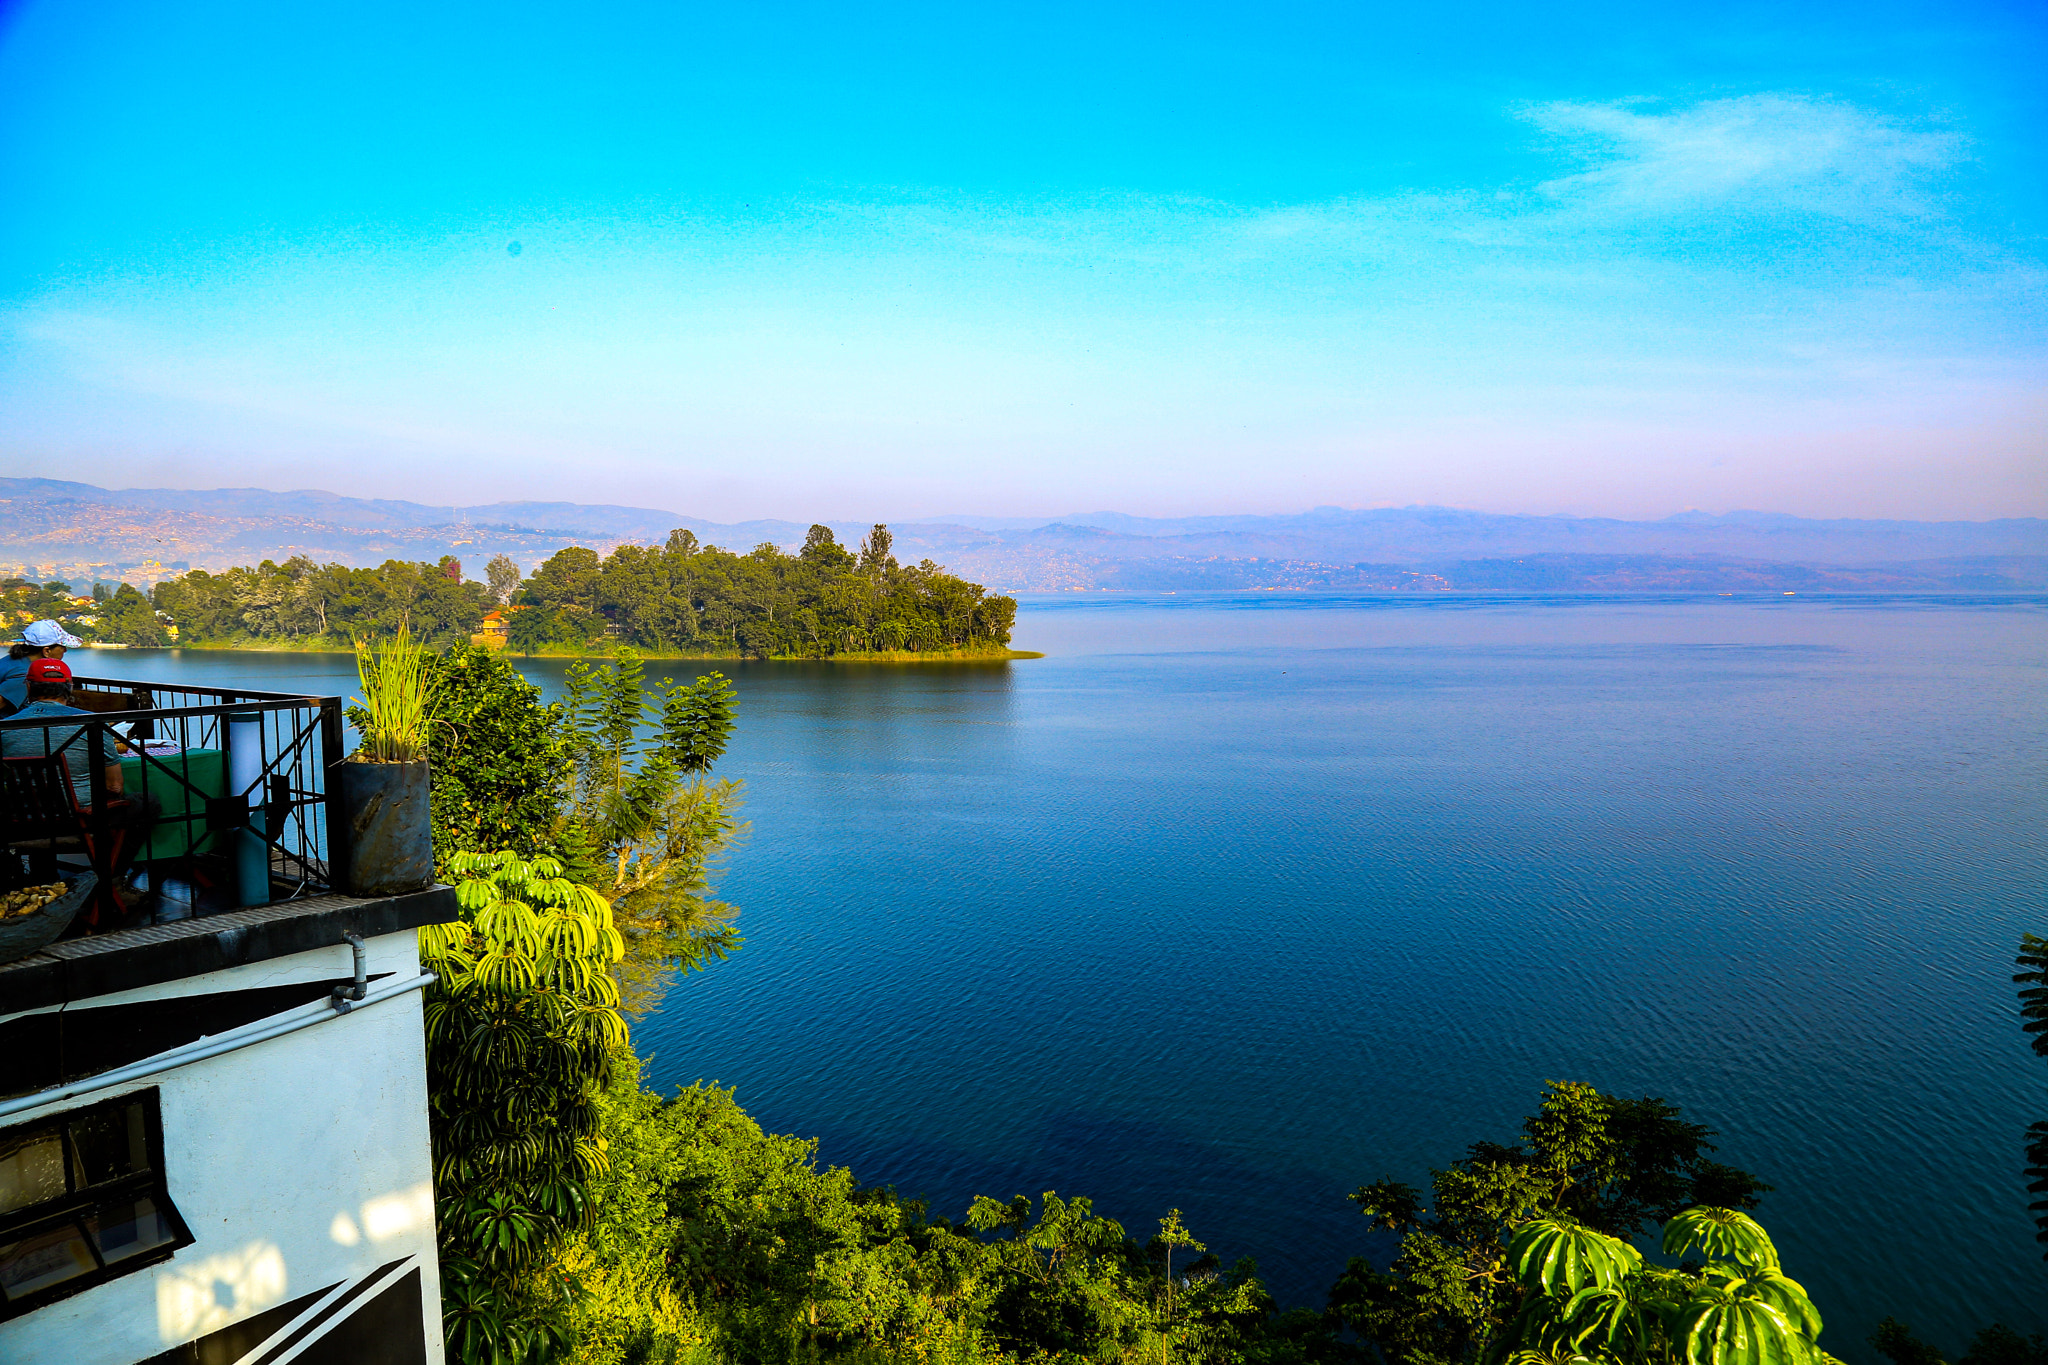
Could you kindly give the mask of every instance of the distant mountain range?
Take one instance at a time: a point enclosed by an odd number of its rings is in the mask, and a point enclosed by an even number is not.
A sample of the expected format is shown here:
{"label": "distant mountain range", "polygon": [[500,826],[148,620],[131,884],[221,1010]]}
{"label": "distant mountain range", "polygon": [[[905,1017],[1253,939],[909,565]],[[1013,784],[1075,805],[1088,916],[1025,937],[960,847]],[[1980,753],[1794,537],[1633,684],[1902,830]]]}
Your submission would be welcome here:
{"label": "distant mountain range", "polygon": [[[899,559],[930,559],[999,591],[1317,587],[1368,590],[1688,590],[1994,591],[2048,589],[2048,520],[2026,517],[1982,522],[1818,520],[1762,512],[1686,513],[1654,521],[1488,514],[1434,506],[1356,510],[1325,507],[1294,515],[1145,518],[1107,512],[1034,519],[959,516],[893,523]],[[688,527],[704,542],[744,550],[765,541],[790,549],[801,542],[809,524],[775,520],[723,523],[658,509],[556,502],[505,502],[460,508],[347,497],[324,491],[109,489],[59,479],[0,479],[0,571],[84,583],[97,579],[148,582],[188,568],[218,569],[299,554],[353,564],[457,555],[474,577],[493,554],[507,553],[529,570],[568,543],[607,551],[621,543],[660,543],[672,528]],[[849,545],[867,531],[864,523],[833,522],[832,529]]]}

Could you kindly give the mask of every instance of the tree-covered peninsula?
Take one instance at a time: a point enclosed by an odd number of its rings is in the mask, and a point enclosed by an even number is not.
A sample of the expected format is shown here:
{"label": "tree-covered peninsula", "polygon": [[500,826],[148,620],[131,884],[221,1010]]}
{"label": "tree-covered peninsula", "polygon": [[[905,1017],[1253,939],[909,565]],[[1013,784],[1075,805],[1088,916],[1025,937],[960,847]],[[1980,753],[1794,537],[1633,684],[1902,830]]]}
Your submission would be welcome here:
{"label": "tree-covered peninsula", "polygon": [[887,526],[876,525],[855,554],[838,544],[829,528],[814,524],[795,556],[765,543],[743,555],[700,545],[692,532],[677,529],[660,548],[622,545],[604,559],[585,547],[569,547],[553,555],[517,592],[508,625],[510,647],[519,652],[580,649],[610,633],[642,651],[658,654],[719,657],[824,657],[878,653],[987,655],[1007,653],[1017,603],[952,575],[928,559],[912,567],[897,564]]}
{"label": "tree-covered peninsula", "polygon": [[405,622],[414,638],[439,647],[468,641],[494,608],[502,611],[508,648],[522,654],[596,654],[623,647],[659,657],[756,658],[931,658],[1008,656],[1017,603],[949,573],[929,560],[907,567],[896,562],[887,526],[876,525],[855,553],[839,545],[828,528],[818,525],[794,555],[766,542],[743,554],[699,543],[692,531],[678,528],[659,546],[621,545],[605,556],[580,545],[559,550],[528,579],[502,555],[488,566],[488,583],[468,581],[452,558],[435,564],[389,561],[375,569],[316,563],[304,556],[216,573],[197,570],[157,584],[150,602],[113,616],[88,637],[135,645],[240,646],[258,648],[345,648],[354,639],[389,635]]}

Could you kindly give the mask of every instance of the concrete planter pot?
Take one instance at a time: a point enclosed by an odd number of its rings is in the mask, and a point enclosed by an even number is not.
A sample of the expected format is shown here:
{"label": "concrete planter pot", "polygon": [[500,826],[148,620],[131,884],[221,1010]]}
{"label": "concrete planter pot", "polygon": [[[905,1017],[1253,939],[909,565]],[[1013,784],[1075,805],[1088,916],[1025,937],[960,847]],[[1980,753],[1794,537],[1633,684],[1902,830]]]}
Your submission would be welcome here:
{"label": "concrete planter pot", "polygon": [[337,803],[343,832],[343,847],[333,851],[337,885],[350,895],[369,897],[401,895],[423,890],[434,883],[434,857],[431,833],[429,763],[347,762],[329,768],[329,799]]}

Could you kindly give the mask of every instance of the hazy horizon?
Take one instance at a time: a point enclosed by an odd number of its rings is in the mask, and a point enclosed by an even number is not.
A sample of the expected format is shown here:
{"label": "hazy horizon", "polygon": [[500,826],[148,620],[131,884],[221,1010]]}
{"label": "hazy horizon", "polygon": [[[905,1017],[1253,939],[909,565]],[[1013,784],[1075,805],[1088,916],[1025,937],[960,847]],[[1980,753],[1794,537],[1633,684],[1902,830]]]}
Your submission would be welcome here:
{"label": "hazy horizon", "polygon": [[[1074,518],[1120,518],[1136,521],[1178,522],[1238,518],[1281,519],[1325,513],[1353,514],[1384,511],[1435,511],[1492,516],[1571,519],[1581,514],[1484,508],[1437,503],[1385,503],[1355,506],[1328,503],[1255,512],[1239,508],[1197,510],[1170,516],[1152,516],[1114,507],[1085,508],[1070,506],[1056,512],[963,511],[880,519],[884,524],[987,525],[996,523],[1051,524]],[[735,519],[704,517],[688,507],[590,501],[576,498],[524,498],[507,496],[480,502],[445,503],[451,514],[526,504],[567,504],[584,507],[666,512],[714,525],[777,521],[798,526],[814,523],[844,525],[866,521],[870,518],[825,512],[775,513]],[[171,491],[187,493],[260,493],[278,497],[313,496],[406,503],[428,508],[445,505],[417,498],[351,492],[332,487],[269,487],[257,485],[148,484],[113,487],[53,474],[27,474],[11,478],[85,484],[108,493]],[[2020,515],[1976,518],[1905,517],[1885,518],[1807,517],[1773,508],[1745,507],[1712,510],[1688,506],[1661,513],[1615,520],[1655,522],[1695,516],[1715,518],[1798,518],[1804,520],[1876,520],[1931,524],[1946,522],[1973,523],[2040,518]]]}
{"label": "hazy horizon", "polygon": [[2047,17],[2034,8],[1903,3],[1790,13],[1757,4],[1701,16],[1610,5],[1427,14],[1307,5],[1191,11],[1136,5],[969,12],[907,4],[692,12],[638,3],[572,14],[535,7],[358,7],[349,20],[245,3],[77,6],[15,0],[0,19],[0,446],[10,466],[108,486],[305,486],[423,501],[556,500],[679,507],[726,522],[786,515],[798,500],[846,519],[1061,515],[1083,506],[1161,517],[1409,504],[1637,519],[1758,507],[1815,517],[1968,520],[2048,513],[2048,266]]}

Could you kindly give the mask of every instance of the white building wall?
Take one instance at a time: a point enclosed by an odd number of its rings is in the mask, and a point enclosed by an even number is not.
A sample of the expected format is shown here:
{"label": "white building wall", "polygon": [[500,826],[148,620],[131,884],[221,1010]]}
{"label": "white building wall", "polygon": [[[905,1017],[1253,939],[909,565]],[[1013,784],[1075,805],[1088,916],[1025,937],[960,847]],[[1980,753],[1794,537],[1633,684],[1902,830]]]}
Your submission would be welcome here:
{"label": "white building wall", "polygon": [[[430,1365],[443,1363],[420,991],[409,991],[291,1033],[121,1087],[10,1116],[7,1124],[27,1122],[152,1086],[160,1090],[168,1192],[196,1240],[168,1261],[105,1283],[0,1324],[0,1360],[9,1365],[131,1365],[296,1297],[360,1276],[401,1257],[415,1258],[421,1274],[422,1329]],[[350,949],[343,945],[74,1003],[76,1008],[348,976],[353,970]],[[369,973],[418,974],[416,930],[368,939]]]}

